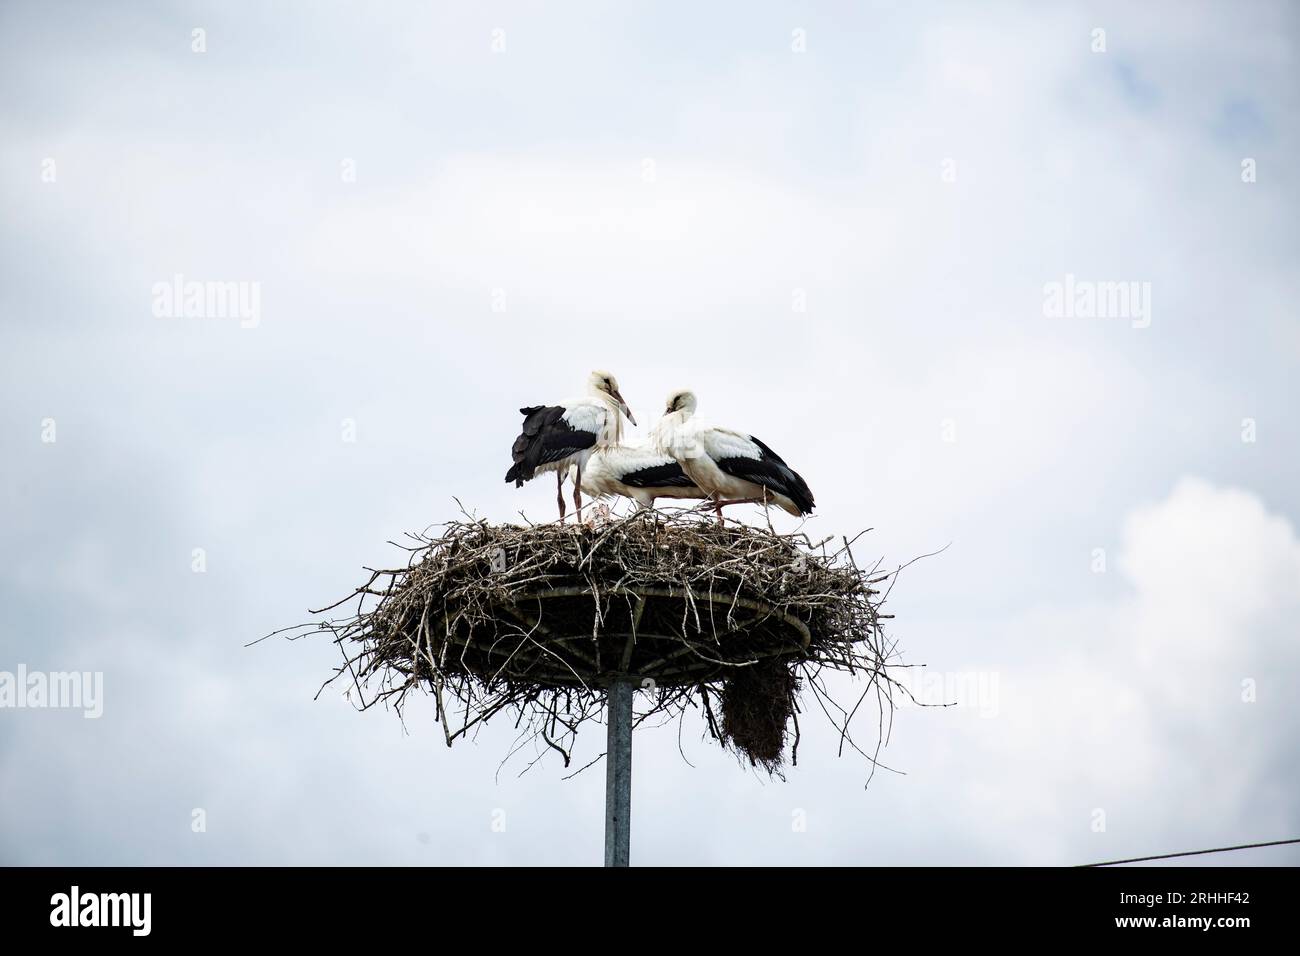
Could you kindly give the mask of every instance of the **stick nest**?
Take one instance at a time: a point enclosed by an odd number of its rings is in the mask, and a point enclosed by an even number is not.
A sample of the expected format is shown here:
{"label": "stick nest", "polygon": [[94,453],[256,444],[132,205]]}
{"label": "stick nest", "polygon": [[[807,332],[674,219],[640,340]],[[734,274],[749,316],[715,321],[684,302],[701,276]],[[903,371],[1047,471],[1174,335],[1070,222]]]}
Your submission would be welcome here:
{"label": "stick nest", "polygon": [[[702,712],[710,736],[770,773],[779,772],[787,751],[797,760],[801,698],[814,700],[840,733],[841,741],[875,763],[892,715],[892,647],[883,636],[882,585],[894,575],[856,564],[849,540],[812,542],[806,535],[719,523],[699,509],[637,512],[588,524],[493,525],[471,517],[439,526],[437,534],[408,534],[406,566],[371,570],[370,579],[342,601],[314,613],[327,614],[356,600],[354,612],[302,627],[330,632],[345,658],[332,679],[348,679],[364,710],[382,702],[400,709],[417,687],[431,693],[448,745],[505,711],[521,732],[512,753],[532,743],[536,760],[554,749],[568,767],[578,729],[603,715],[605,689],[612,681],[629,680],[636,686],[637,721],[682,718],[689,709]],[[874,692],[879,719],[873,754],[852,741],[849,726],[865,698]],[[858,676],[866,682],[857,703],[844,708],[830,696],[825,678],[836,671]]]}

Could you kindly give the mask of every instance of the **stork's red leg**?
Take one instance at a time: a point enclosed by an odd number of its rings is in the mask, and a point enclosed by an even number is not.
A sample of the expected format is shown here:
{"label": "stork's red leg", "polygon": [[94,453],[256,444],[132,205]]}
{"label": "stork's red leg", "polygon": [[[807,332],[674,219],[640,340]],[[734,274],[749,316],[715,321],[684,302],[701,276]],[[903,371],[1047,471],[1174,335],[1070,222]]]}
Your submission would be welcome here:
{"label": "stork's red leg", "polygon": [[575,481],[574,492],[574,502],[576,513],[576,519],[580,525],[582,522],[582,513],[581,484],[582,474],[581,465],[578,465]]}
{"label": "stork's red leg", "polygon": [[753,498],[748,498],[744,499],[739,499],[727,500],[717,499],[715,502],[715,508],[717,515],[719,524],[725,523],[722,513],[722,508],[726,506],[747,503],[765,503],[765,499]]}
{"label": "stork's red leg", "polygon": [[557,501],[561,523],[563,522],[566,512],[566,505],[562,491],[563,475],[562,471],[557,470]]}

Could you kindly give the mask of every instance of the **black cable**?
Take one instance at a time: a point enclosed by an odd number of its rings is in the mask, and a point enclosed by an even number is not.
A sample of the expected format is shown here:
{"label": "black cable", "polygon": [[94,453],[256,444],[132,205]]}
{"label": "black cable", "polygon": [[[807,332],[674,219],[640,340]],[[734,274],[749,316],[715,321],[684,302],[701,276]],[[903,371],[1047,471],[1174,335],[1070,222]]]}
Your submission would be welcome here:
{"label": "black cable", "polygon": [[1165,854],[1153,856],[1116,860],[1078,865],[1082,867],[1098,867],[1183,857],[1258,848],[1295,844],[1300,844],[1300,838],[1227,847]]}

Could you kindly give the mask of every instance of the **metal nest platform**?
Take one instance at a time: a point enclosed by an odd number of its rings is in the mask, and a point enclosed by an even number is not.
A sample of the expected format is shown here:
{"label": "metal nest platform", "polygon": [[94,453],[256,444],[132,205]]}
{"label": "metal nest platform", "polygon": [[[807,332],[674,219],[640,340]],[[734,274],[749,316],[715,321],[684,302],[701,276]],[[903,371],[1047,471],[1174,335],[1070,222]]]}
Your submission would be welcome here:
{"label": "metal nest platform", "polygon": [[505,627],[481,626],[476,629],[462,621],[448,631],[447,642],[462,649],[456,663],[483,678],[538,682],[558,687],[605,686],[622,679],[641,687],[677,687],[724,679],[730,669],[769,659],[804,659],[812,638],[807,624],[796,616],[755,599],[734,594],[693,594],[681,587],[642,585],[605,592],[598,604],[589,586],[564,586],[520,595],[494,606],[493,619]]}

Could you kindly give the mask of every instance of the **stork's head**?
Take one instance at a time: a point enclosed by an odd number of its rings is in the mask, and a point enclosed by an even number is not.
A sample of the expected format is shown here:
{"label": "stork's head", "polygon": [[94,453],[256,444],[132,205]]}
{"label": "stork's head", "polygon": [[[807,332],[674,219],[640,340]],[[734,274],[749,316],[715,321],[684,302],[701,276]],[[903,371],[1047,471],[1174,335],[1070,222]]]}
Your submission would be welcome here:
{"label": "stork's head", "polygon": [[636,422],[629,408],[619,391],[617,380],[609,371],[597,370],[590,373],[588,383],[589,391],[601,397],[609,397],[634,426]]}
{"label": "stork's head", "polygon": [[668,397],[664,414],[671,414],[677,412],[685,413],[683,417],[688,417],[693,414],[697,406],[697,400],[695,395],[690,389],[681,389],[671,393]]}

